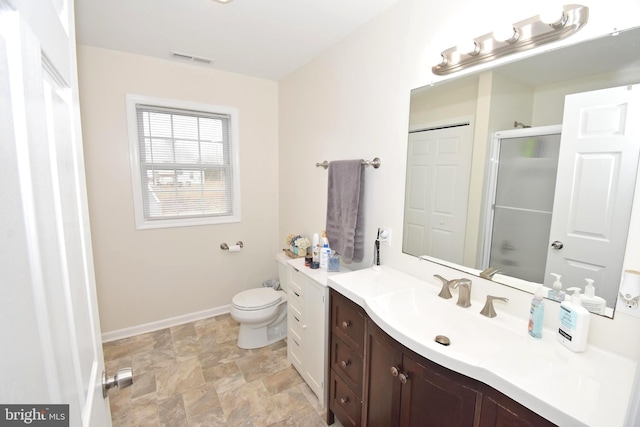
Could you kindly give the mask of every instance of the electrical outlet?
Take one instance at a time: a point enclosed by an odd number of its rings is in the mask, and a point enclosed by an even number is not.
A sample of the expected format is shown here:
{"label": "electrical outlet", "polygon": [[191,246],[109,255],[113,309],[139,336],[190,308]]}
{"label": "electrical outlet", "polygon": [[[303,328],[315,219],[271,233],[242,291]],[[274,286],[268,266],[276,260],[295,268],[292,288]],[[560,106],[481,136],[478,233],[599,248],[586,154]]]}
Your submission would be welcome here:
{"label": "electrical outlet", "polygon": [[635,317],[640,317],[640,309],[637,301],[633,301],[629,302],[618,296],[618,299],[615,310]]}
{"label": "electrical outlet", "polygon": [[391,246],[391,228],[387,227],[382,226],[384,227],[379,227],[379,239],[383,244],[387,246]]}

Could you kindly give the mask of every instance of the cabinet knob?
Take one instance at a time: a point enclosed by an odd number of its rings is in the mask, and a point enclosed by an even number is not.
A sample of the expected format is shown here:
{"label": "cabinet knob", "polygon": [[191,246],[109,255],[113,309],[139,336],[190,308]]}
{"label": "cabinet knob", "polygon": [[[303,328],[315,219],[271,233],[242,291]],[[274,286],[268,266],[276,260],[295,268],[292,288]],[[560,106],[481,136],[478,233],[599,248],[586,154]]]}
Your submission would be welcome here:
{"label": "cabinet knob", "polygon": [[391,368],[391,375],[394,377],[398,377],[399,373],[399,371],[397,367],[393,366]]}
{"label": "cabinet knob", "polygon": [[346,360],[342,360],[340,364],[341,364],[342,368],[347,368],[351,363],[351,361],[350,360],[344,361]]}
{"label": "cabinet knob", "polygon": [[406,384],[409,378],[408,374],[401,373],[400,375],[399,373],[399,379],[402,384]]}
{"label": "cabinet knob", "polygon": [[343,405],[347,404],[349,402],[349,398],[347,397],[344,397],[340,398],[340,403]]}
{"label": "cabinet knob", "polygon": [[349,327],[350,325],[351,327],[351,322],[349,321],[343,321],[342,324],[342,328],[345,329]]}

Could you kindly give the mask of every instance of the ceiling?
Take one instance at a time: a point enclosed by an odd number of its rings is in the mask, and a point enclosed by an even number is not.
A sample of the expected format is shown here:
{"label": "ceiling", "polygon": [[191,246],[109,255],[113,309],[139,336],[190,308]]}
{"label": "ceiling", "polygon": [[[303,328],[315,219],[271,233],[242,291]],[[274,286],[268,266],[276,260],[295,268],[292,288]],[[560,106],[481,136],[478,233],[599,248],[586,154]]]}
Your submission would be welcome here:
{"label": "ceiling", "polygon": [[[273,80],[278,80],[305,64],[398,1],[397,0],[237,0],[224,4],[211,0],[75,0],[77,42],[81,44],[160,58],[192,63],[225,71]],[[185,59],[173,58],[172,52],[213,60],[211,64]]]}

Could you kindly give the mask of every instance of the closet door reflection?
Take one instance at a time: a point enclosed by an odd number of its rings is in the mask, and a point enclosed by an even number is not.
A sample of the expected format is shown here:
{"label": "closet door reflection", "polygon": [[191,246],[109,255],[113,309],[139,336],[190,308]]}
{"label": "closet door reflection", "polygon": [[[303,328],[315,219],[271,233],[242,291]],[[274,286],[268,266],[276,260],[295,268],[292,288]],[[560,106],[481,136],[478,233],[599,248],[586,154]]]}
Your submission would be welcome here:
{"label": "closet door reflection", "polygon": [[[494,157],[497,161],[497,171],[495,175],[494,190],[495,198],[489,209],[490,226],[488,256],[485,260],[485,267],[497,268],[503,274],[543,284],[546,262],[548,241],[551,224],[560,142],[560,133],[541,135],[531,135],[533,129],[522,129],[528,136],[501,138],[495,140],[497,153]],[[502,132],[511,135],[519,131]]]}

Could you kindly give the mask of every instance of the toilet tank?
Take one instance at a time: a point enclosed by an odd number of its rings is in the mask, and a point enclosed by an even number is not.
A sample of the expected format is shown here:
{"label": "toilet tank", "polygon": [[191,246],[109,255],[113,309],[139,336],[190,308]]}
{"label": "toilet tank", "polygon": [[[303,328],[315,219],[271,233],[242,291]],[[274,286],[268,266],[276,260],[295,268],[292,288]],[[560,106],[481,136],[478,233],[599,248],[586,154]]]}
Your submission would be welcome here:
{"label": "toilet tank", "polygon": [[276,263],[277,261],[279,279],[281,288],[286,292],[288,291],[288,284],[289,279],[288,270],[288,265],[287,261],[289,257],[283,253],[276,254]]}

